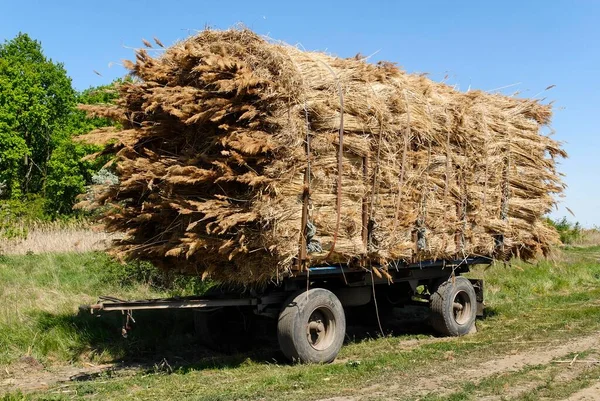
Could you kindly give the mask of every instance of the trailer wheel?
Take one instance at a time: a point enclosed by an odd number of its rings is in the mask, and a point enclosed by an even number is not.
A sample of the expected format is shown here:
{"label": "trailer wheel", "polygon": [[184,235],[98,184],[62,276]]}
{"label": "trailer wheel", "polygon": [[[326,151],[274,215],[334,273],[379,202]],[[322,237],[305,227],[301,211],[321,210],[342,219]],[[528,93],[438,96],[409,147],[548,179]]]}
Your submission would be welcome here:
{"label": "trailer wheel", "polygon": [[475,323],[477,307],[476,293],[472,284],[468,279],[459,276],[444,282],[438,286],[437,290],[431,295],[430,305],[431,309],[431,323],[433,328],[441,334],[451,336],[462,336],[468,334],[473,330]]}
{"label": "trailer wheel", "polygon": [[333,293],[325,289],[317,288],[295,294],[286,301],[280,313],[278,321],[278,339],[281,350],[288,359],[305,363],[330,363],[335,359],[343,343],[345,336],[346,323],[344,311],[341,303]]}

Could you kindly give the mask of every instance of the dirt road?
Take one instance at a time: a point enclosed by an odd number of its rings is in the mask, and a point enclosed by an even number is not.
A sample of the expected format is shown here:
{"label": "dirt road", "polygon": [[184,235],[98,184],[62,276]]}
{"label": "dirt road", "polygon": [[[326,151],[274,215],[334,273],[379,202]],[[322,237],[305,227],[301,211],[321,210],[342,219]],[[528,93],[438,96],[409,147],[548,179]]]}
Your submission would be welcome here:
{"label": "dirt road", "polygon": [[[496,355],[491,359],[474,361],[454,358],[450,352],[438,369],[415,376],[406,375],[411,380],[383,380],[375,385],[358,389],[349,397],[330,398],[322,401],[342,401],[404,399],[419,399],[435,396],[443,399],[457,393],[488,401],[511,399],[521,399],[549,383],[558,388],[565,388],[575,382],[580,382],[581,386],[565,397],[555,394],[545,398],[579,401],[600,400],[600,382],[597,377],[582,381],[581,376],[599,367],[600,353],[600,332],[584,337],[577,338],[567,342],[550,341],[546,342],[516,342],[517,348],[505,355]],[[76,367],[58,367],[46,369],[34,360],[25,357],[20,363],[0,374],[0,393],[20,390],[25,392],[55,389],[77,380],[92,380],[99,375],[118,376],[134,374],[142,368],[138,366],[126,366],[108,365]],[[413,347],[419,345],[419,341],[409,340],[406,345]],[[424,341],[444,341],[444,339],[433,339]]]}
{"label": "dirt road", "polygon": [[[449,369],[431,371],[412,380],[387,382],[361,389],[356,394],[349,397],[336,397],[320,401],[343,401],[405,399],[418,399],[436,396],[441,398],[450,397],[454,394],[461,393],[479,400],[494,401],[523,398],[548,381],[558,388],[581,378],[587,371],[600,366],[600,332],[584,337],[578,338],[568,342],[523,342],[517,351],[507,355],[495,355],[493,359],[478,361],[465,361],[455,360]],[[588,384],[584,382],[585,387],[564,398],[552,396],[551,399],[561,399],[577,401],[600,400],[600,374]],[[500,382],[500,389],[495,385],[494,381]],[[578,358],[581,354],[586,356]]]}

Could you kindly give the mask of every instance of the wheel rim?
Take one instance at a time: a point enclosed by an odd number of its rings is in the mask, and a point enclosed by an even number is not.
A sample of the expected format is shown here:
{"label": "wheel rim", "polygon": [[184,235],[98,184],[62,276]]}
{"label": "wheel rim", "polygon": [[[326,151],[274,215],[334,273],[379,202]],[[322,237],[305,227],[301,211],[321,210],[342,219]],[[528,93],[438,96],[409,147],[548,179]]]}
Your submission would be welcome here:
{"label": "wheel rim", "polygon": [[468,293],[464,291],[459,291],[455,296],[453,302],[453,308],[454,318],[456,322],[460,325],[466,324],[470,321],[472,308],[470,298]]}
{"label": "wheel rim", "polygon": [[336,323],[333,313],[328,309],[323,307],[319,307],[312,312],[307,322],[306,329],[308,343],[316,350],[324,350],[331,346],[334,340]]}

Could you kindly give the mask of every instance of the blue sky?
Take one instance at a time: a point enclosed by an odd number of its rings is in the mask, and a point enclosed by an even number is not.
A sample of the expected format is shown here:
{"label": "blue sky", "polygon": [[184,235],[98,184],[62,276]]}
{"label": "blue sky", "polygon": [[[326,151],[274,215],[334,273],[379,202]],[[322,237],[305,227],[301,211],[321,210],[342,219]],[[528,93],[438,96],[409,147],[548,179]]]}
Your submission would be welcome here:
{"label": "blue sky", "polygon": [[[552,127],[558,140],[564,141],[571,158],[560,162],[568,188],[560,209],[553,213],[554,217],[566,216],[587,226],[600,225],[600,124],[596,121],[600,113],[600,1],[418,1],[298,1],[125,1],[66,1],[0,0],[0,39],[10,39],[21,31],[41,41],[46,55],[64,64],[77,89],[108,83],[126,72],[119,64],[121,59],[134,57],[132,47],[140,47],[142,37],[151,40],[154,35],[167,45],[205,27],[226,28],[241,22],[259,33],[313,50],[321,50],[345,57],[361,54],[372,55],[371,61],[387,60],[396,62],[409,72],[428,72],[433,80],[440,80],[448,74],[448,82],[465,91],[469,88],[489,90],[510,85],[503,93],[520,92],[522,96],[536,96],[551,84],[557,86],[543,95],[556,106]],[[575,218],[565,210],[564,205],[574,212]]]}

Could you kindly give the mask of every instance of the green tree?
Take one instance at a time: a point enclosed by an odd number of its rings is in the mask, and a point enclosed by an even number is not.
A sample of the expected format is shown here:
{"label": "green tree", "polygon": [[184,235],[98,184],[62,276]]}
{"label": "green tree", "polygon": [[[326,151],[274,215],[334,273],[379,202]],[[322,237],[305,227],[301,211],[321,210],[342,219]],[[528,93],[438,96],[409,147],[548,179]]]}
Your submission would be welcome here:
{"label": "green tree", "polygon": [[44,192],[48,170],[48,165],[55,148],[62,142],[74,108],[76,97],[69,78],[62,64],[56,63],[44,56],[40,42],[32,39],[26,34],[20,33],[17,37],[0,45],[0,182],[5,183],[2,197],[17,198],[27,194]]}
{"label": "green tree", "polygon": [[[47,212],[53,216],[70,213],[77,196],[85,191],[85,186],[90,183],[92,175],[99,170],[107,160],[103,158],[85,161],[84,157],[100,150],[100,147],[80,143],[72,139],[78,135],[87,133],[94,129],[112,125],[112,121],[102,118],[88,118],[85,112],[74,108],[70,116],[69,121],[59,142],[48,163],[48,176],[46,184]],[[80,104],[89,104],[112,103],[117,96],[114,84],[90,88],[78,94],[75,101]]]}

